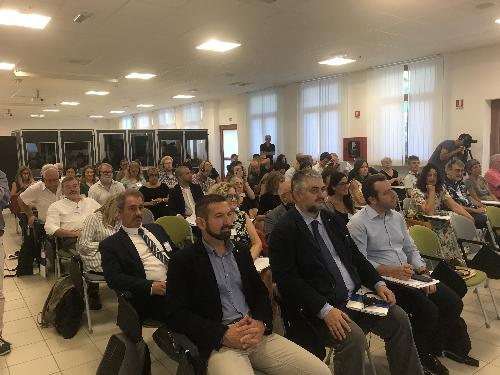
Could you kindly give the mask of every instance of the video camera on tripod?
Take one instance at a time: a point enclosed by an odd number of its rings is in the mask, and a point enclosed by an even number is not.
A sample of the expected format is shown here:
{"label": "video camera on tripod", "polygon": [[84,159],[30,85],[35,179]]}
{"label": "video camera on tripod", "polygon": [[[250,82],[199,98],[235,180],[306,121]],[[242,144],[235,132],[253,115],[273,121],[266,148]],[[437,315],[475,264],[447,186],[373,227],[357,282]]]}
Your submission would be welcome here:
{"label": "video camera on tripod", "polygon": [[478,142],[477,140],[473,139],[471,135],[466,133],[459,135],[459,140],[463,141],[464,152],[463,153],[462,160],[465,164],[468,160],[469,159],[473,159],[473,157],[470,149],[472,144]]}

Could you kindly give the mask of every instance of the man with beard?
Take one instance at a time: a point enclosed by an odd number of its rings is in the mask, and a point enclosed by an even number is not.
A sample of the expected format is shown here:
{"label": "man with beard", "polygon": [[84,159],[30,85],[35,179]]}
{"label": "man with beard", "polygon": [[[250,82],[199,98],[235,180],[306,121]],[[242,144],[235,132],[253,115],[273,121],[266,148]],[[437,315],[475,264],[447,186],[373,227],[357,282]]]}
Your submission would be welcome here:
{"label": "man with beard", "polygon": [[[365,332],[370,331],[384,339],[391,375],[421,375],[423,372],[413,339],[410,323],[406,314],[400,307],[395,305],[395,298],[375,269],[357,248],[345,226],[332,214],[326,211],[320,211],[326,196],[325,185],[320,175],[313,170],[304,170],[296,173],[292,179],[292,192],[296,205],[286,213],[275,227],[271,236],[269,249],[273,278],[276,282],[280,293],[289,306],[302,311],[311,324],[302,327],[302,331],[308,331],[310,337],[315,337],[316,348],[312,348],[319,357],[324,357],[324,347],[331,344],[335,349],[334,364],[335,374],[364,374],[364,353],[366,346]],[[346,309],[346,304],[350,296],[362,286],[373,289],[378,296],[390,305],[386,316],[382,317]]]}
{"label": "man with beard", "polygon": [[103,271],[106,281],[110,288],[118,292],[130,292],[132,296],[132,303],[139,315],[142,322],[147,317],[164,322],[166,317],[165,307],[166,275],[169,259],[174,248],[169,237],[165,232],[162,227],[155,223],[142,225],[142,220],[144,212],[144,199],[142,193],[134,189],[129,189],[117,196],[117,205],[122,225],[119,231],[102,241],[99,246]]}
{"label": "man with beard", "polygon": [[184,334],[198,346],[201,359],[207,362],[207,374],[254,374],[252,367],[271,374],[330,374],[328,367],[310,353],[288,340],[272,332],[272,311],[268,293],[256,270],[248,247],[238,247],[229,240],[234,219],[231,209],[225,198],[217,195],[207,195],[196,203],[196,223],[202,234],[202,239],[191,247],[178,252],[172,256],[168,271],[168,314],[167,323],[173,330]]}

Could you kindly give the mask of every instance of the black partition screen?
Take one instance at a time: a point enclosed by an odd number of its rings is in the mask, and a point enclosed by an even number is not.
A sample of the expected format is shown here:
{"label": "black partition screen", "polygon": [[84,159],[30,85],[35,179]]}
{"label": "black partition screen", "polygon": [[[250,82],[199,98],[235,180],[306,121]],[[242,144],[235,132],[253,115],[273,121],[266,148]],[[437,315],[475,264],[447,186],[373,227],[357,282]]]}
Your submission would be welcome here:
{"label": "black partition screen", "polygon": [[64,130],[60,132],[60,136],[62,148],[62,158],[64,166],[67,167],[71,166],[77,168],[78,170],[82,169],[85,165],[93,165],[93,130],[76,130],[72,131],[68,130]]}
{"label": "black partition screen", "polygon": [[183,137],[184,132],[179,130],[159,130],[158,133],[159,155],[159,159],[165,156],[171,156],[174,160],[174,166],[181,164],[184,158]]}
{"label": "black partition screen", "polygon": [[43,165],[49,163],[54,163],[59,162],[59,140],[58,131],[44,131],[42,130],[38,131],[24,130],[21,133],[23,147],[24,159],[25,163],[30,167],[35,175],[36,175]]}

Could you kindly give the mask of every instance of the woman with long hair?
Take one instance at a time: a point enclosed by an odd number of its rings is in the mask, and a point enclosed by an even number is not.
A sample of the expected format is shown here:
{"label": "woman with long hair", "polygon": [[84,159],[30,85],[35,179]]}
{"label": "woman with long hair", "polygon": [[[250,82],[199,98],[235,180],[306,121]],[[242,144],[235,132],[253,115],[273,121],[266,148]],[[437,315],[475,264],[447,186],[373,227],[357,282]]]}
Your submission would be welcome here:
{"label": "woman with long hair", "polygon": [[93,167],[89,165],[87,165],[82,168],[82,174],[80,184],[80,193],[86,195],[84,196],[88,196],[88,192],[90,188],[96,181],[95,171]]}
{"label": "woman with long hair", "polygon": [[350,173],[351,178],[349,179],[350,185],[350,192],[354,202],[354,205],[357,207],[365,206],[366,202],[362,193],[362,185],[363,183],[369,175],[369,167],[367,161],[362,159],[359,159],[355,161],[353,169]]}
{"label": "woman with long hair", "polygon": [[157,167],[150,167],[147,171],[148,179],[139,190],[144,195],[144,206],[148,208],[152,212],[155,219],[168,215],[168,203],[169,189],[167,185],[159,181],[159,172]]}
{"label": "woman with long hair", "polygon": [[350,184],[346,175],[340,172],[335,171],[329,174],[327,189],[328,196],[325,202],[325,208],[330,211],[336,216],[344,222],[344,224],[347,224],[350,218],[355,212],[354,205],[349,190]]}
{"label": "woman with long hair", "polygon": [[120,162],[120,169],[116,176],[116,181],[120,181],[124,178],[129,176],[129,161],[127,158],[123,158]]}
{"label": "woman with long hair", "polygon": [[229,183],[235,187],[236,192],[240,197],[240,204],[239,209],[249,214],[250,217],[253,218],[257,215],[257,206],[256,197],[254,192],[249,186],[248,182],[244,181],[239,177],[234,176],[230,179]]}
{"label": "woman with long hair", "polygon": [[481,163],[477,159],[472,159],[467,162],[466,167],[466,171],[469,176],[464,182],[469,193],[474,200],[479,201],[485,200],[492,201],[498,201],[494,194],[489,187],[488,183],[482,175]]}
{"label": "woman with long hair", "polygon": [[145,180],[142,173],[141,165],[135,161],[131,161],[129,168],[129,176],[122,179],[121,181],[126,189],[132,188],[138,190],[144,184]]}
{"label": "woman with long hair", "polygon": [[273,209],[281,204],[281,200],[278,194],[278,190],[280,182],[284,180],[284,176],[280,172],[272,171],[267,174],[266,177],[264,189],[265,191],[260,197],[258,215],[265,215],[268,211]]}
{"label": "woman with long hair", "polygon": [[174,173],[173,158],[167,155],[162,158],[160,162],[159,172],[160,176],[160,182],[166,184],[170,190],[176,185],[177,185],[178,181]]}
{"label": "woman with long hair", "polygon": [[260,254],[262,250],[262,244],[253,224],[248,215],[243,211],[239,210],[240,197],[236,192],[235,187],[227,182],[221,182],[213,185],[209,189],[208,194],[216,194],[225,197],[235,215],[235,220],[233,223],[233,230],[231,236],[232,241],[236,244],[244,245],[249,247],[253,259],[255,260]]}
{"label": "woman with long hair", "polygon": [[[454,214],[459,214],[474,222],[473,218],[470,215],[463,207],[456,203],[446,190],[443,183],[443,178],[439,172],[437,167],[431,163],[425,166],[417,180],[416,186],[411,193],[411,199],[410,210],[414,210],[418,214],[446,216],[450,216]],[[433,229],[439,237],[441,245],[442,256],[446,259],[454,259],[459,260],[463,258],[454,232],[449,221],[443,220],[430,220]]]}
{"label": "woman with long hair", "polygon": [[26,166],[21,166],[18,170],[16,174],[13,182],[11,188],[11,195],[18,194],[22,193],[27,188],[34,183],[34,179],[30,168]]}
{"label": "woman with long hair", "polygon": [[273,169],[283,174],[290,168],[290,166],[287,162],[286,156],[283,154],[279,154],[281,155],[278,155],[277,159],[273,166]]}

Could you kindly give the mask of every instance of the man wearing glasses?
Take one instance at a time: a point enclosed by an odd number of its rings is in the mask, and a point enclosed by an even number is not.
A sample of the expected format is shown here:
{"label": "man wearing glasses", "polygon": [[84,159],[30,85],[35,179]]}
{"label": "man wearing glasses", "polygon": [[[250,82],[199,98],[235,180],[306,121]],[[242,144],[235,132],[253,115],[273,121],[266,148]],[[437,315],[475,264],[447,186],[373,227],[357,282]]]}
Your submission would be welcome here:
{"label": "man wearing glasses", "polygon": [[117,181],[113,180],[113,169],[111,165],[107,163],[101,163],[98,169],[99,181],[90,187],[88,195],[89,198],[92,198],[102,205],[109,197],[120,193],[126,191],[122,183]]}

